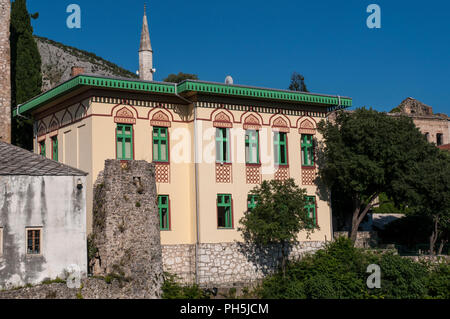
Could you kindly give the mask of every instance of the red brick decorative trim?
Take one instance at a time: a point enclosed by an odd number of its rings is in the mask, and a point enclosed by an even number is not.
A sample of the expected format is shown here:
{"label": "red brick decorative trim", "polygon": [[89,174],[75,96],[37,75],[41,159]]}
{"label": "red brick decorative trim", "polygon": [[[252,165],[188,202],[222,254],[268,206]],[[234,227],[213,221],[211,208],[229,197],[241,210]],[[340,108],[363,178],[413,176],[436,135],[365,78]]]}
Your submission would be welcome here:
{"label": "red brick decorative trim", "polygon": [[315,135],[316,133],[316,129],[314,125],[310,120],[306,119],[302,122],[301,121],[299,132],[301,134],[306,134]]}
{"label": "red brick decorative trim", "polygon": [[220,113],[216,115],[213,124],[213,126],[217,128],[232,128],[233,126],[233,124],[229,116],[224,112],[220,112]]}
{"label": "red brick decorative trim", "polygon": [[216,183],[232,183],[232,164],[226,164],[216,163]]}
{"label": "red brick decorative trim", "polygon": [[262,126],[259,120],[255,115],[251,114],[246,118],[243,126],[245,130],[259,130],[263,127]]}
{"label": "red brick decorative trim", "polygon": [[166,184],[170,183],[170,164],[166,164],[156,163],[155,166],[155,175],[156,183],[166,183]]}
{"label": "red brick decorative trim", "polygon": [[115,117],[114,120],[115,123],[124,124],[136,124],[136,119],[131,111],[125,107],[124,107],[117,112]]}
{"label": "red brick decorative trim", "polygon": [[302,185],[315,185],[314,182],[317,176],[316,169],[315,167],[309,168],[303,167],[302,170]]}
{"label": "red brick decorative trim", "polygon": [[285,119],[281,117],[279,117],[275,119],[272,125],[272,128],[277,131],[282,132],[289,133],[290,131],[289,125]]}
{"label": "red brick decorative trim", "polygon": [[281,181],[286,180],[290,178],[290,171],[288,166],[281,166],[276,170],[274,178]]}
{"label": "red brick decorative trim", "polygon": [[246,166],[246,183],[249,184],[261,184],[262,182],[261,166],[259,164],[258,166],[254,165],[255,166]]}
{"label": "red brick decorative trim", "polygon": [[152,126],[165,127],[171,127],[171,123],[169,118],[166,114],[161,111],[158,111],[158,112],[154,114],[150,123]]}

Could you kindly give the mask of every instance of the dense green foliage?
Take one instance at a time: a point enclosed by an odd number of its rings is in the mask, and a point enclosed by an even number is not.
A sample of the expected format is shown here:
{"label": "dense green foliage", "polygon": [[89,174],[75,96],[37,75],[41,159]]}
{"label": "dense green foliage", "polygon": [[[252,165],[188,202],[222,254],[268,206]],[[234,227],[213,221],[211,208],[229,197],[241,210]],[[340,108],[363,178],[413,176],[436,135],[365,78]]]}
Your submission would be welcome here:
{"label": "dense green foliage", "polygon": [[[30,16],[27,10],[26,4],[26,0],[16,0],[12,3],[11,16],[11,23],[10,27],[11,31],[10,41],[11,45],[11,72],[12,108],[27,101],[33,97],[40,94],[42,85],[41,64],[41,59],[36,42],[33,37],[33,29],[31,25]],[[13,143],[18,146],[31,150],[33,146],[32,144],[33,138],[33,121],[18,117],[12,119],[12,133]]]}
{"label": "dense green foliage", "polygon": [[175,83],[180,83],[185,80],[198,80],[198,76],[194,74],[191,74],[180,72],[177,74],[173,74],[167,75],[169,76],[162,81],[166,82]]}
{"label": "dense green foliage", "polygon": [[177,277],[169,273],[164,273],[164,283],[162,288],[163,294],[162,298],[165,299],[210,299],[210,297],[205,291],[201,289],[196,285],[190,285],[184,286],[177,283]]}
{"label": "dense green foliage", "polygon": [[[433,298],[448,298],[449,292],[449,276],[450,268],[449,264],[441,264],[435,267],[418,263],[406,258],[390,253],[381,254],[354,248],[351,241],[342,237],[332,243],[327,245],[325,249],[319,251],[314,255],[307,256],[300,261],[289,264],[285,276],[280,272],[266,278],[257,290],[259,297],[266,299],[404,299]],[[380,265],[381,271],[381,289],[368,289],[366,282],[370,274],[366,272],[367,267],[372,264]]]}
{"label": "dense green foliage", "polygon": [[306,85],[305,80],[305,78],[300,74],[296,72],[294,72],[291,77],[291,82],[288,89],[292,91],[309,92]]}
{"label": "dense green foliage", "polygon": [[237,229],[242,232],[245,242],[261,246],[265,246],[275,244],[280,244],[282,249],[282,267],[284,268],[290,245],[297,242],[298,233],[303,230],[310,232],[317,228],[314,224],[305,208],[306,202],[306,190],[298,188],[293,179],[284,181],[272,180],[263,182],[261,186],[257,186],[249,193],[257,199],[256,207],[246,212],[244,216],[240,221],[241,226]]}
{"label": "dense green foliage", "polygon": [[416,127],[411,119],[406,117],[391,117],[370,109],[360,108],[351,113],[347,112],[338,112],[335,121],[323,122],[319,123],[319,131],[324,135],[324,141],[318,153],[321,160],[319,168],[319,175],[322,182],[330,189],[339,188],[340,193],[344,194],[352,206],[351,239],[355,240],[359,225],[372,208],[380,194],[386,193],[388,197],[396,200],[397,193],[403,193],[408,186],[405,182],[406,175],[412,173],[410,168],[425,157],[433,146],[427,143],[424,137]]}
{"label": "dense green foliage", "polygon": [[407,214],[409,210],[405,206],[400,204],[398,205],[390,198],[388,197],[386,193],[381,193],[379,197],[379,207],[374,207],[372,211],[374,212],[372,213],[383,214]]}
{"label": "dense green foliage", "polygon": [[432,230],[430,238],[430,249],[431,253],[436,253],[436,243],[440,241],[443,245],[449,241],[450,217],[450,155],[446,152],[440,150],[429,143],[429,150],[426,157],[421,161],[414,163],[410,168],[410,173],[404,176],[403,183],[409,186],[403,188],[400,198],[409,205],[412,214],[422,216],[431,220]]}

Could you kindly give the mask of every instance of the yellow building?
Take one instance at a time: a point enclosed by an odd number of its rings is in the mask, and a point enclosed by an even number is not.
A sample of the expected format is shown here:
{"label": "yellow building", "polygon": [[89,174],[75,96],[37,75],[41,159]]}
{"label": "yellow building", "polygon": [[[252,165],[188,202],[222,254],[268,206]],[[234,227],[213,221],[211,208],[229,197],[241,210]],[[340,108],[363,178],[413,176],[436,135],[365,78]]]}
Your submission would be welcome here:
{"label": "yellow building", "polygon": [[276,259],[276,254],[259,265],[247,257],[238,246],[242,236],[237,230],[239,221],[255,201],[247,194],[264,180],[294,178],[297,184],[306,189],[310,199],[310,213],[320,227],[308,239],[304,233],[298,236],[302,243],[292,253],[296,255],[319,248],[325,241],[332,239],[332,217],[329,202],[320,196],[314,181],[317,171],[313,148],[321,138],[316,125],[332,111],[352,106],[352,99],[345,97],[188,80],[178,84],[80,74],[18,107],[13,113],[31,115],[35,120],[34,152],[87,172],[87,219],[88,231],[92,229],[92,209],[93,185],[106,159],[143,160],[155,163],[165,269],[178,273],[185,281],[195,281],[204,285],[223,285],[260,278]]}

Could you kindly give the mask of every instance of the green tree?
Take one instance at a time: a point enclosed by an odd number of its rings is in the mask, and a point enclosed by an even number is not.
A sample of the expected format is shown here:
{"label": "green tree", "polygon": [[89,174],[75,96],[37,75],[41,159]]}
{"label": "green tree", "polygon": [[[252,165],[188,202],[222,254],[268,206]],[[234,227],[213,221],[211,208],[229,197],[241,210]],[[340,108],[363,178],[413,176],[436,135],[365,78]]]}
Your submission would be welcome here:
{"label": "green tree", "polygon": [[403,193],[408,184],[405,185],[405,176],[410,172],[410,168],[425,157],[430,146],[410,118],[404,117],[394,118],[370,109],[361,108],[352,113],[346,112],[338,112],[335,121],[321,122],[318,130],[323,134],[324,140],[319,151],[319,156],[323,162],[319,167],[319,177],[329,190],[338,187],[351,201],[352,207],[350,237],[355,243],[359,226],[367,214],[377,203],[378,196],[384,192],[393,199],[398,192]]}
{"label": "green tree", "polygon": [[198,76],[194,74],[191,74],[179,72],[178,74],[173,74],[167,75],[169,76],[162,81],[166,82],[175,83],[180,83],[185,80],[198,80]]}
{"label": "green tree", "polygon": [[427,217],[432,223],[432,230],[429,238],[430,250],[430,254],[435,254],[436,250],[436,244],[439,238],[441,241],[439,252],[448,241],[448,237],[450,222],[450,155],[446,152],[440,150],[435,147],[430,145],[426,158],[422,161],[418,161],[411,166],[411,172],[407,174],[404,181],[407,186],[402,193],[406,195],[403,199],[408,202],[413,214]]}
{"label": "green tree", "polygon": [[[31,21],[26,4],[26,0],[15,0],[12,4],[10,29],[11,33],[10,37],[11,49],[11,76],[12,106],[15,107],[40,94],[42,85],[41,60],[37,45],[33,37],[33,29],[31,25]],[[32,120],[21,117],[16,117],[12,122],[13,143],[30,151],[33,147],[32,143],[33,139],[33,124]],[[33,18],[37,18],[38,14],[33,14]]]}
{"label": "green tree", "polygon": [[298,234],[301,230],[306,230],[308,234],[318,228],[313,222],[305,208],[306,202],[306,190],[298,188],[293,179],[283,181],[273,180],[263,182],[261,186],[258,186],[249,193],[257,199],[256,207],[246,212],[244,216],[240,221],[242,226],[237,229],[242,232],[245,241],[259,246],[280,245],[282,253],[281,267],[285,273],[289,246],[297,242]]}
{"label": "green tree", "polygon": [[304,77],[300,74],[296,72],[294,72],[291,77],[291,81],[290,85],[288,89],[292,91],[298,91],[305,92],[309,92],[306,86]]}

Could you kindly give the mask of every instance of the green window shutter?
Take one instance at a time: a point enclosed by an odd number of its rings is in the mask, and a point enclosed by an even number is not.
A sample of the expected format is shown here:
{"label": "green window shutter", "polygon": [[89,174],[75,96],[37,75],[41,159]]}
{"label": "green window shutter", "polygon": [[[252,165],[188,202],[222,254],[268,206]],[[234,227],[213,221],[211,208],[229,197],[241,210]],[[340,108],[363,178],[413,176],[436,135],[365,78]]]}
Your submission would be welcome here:
{"label": "green window shutter", "polygon": [[278,165],[286,165],[288,164],[287,157],[287,137],[286,133],[282,132],[274,132],[274,146],[275,164]]}
{"label": "green window shutter", "polygon": [[40,147],[40,155],[44,157],[46,156],[46,149],[45,140],[39,143]]}
{"label": "green window shutter", "polygon": [[171,230],[170,229],[170,205],[169,196],[163,195],[165,196],[158,196],[158,207],[160,222],[160,230],[165,231]]}
{"label": "green window shutter", "polygon": [[313,135],[302,135],[301,140],[302,161],[302,166],[314,166],[314,146]]}
{"label": "green window shutter", "polygon": [[248,209],[249,211],[255,208],[257,204],[257,196],[255,195],[248,195]]}
{"label": "green window shutter", "polygon": [[58,161],[58,140],[56,136],[52,138],[52,158],[54,161]]}
{"label": "green window shutter", "polygon": [[133,160],[133,126],[126,124],[118,124],[116,133],[117,137],[117,160]]}
{"label": "green window shutter", "polygon": [[216,161],[219,163],[230,163],[230,152],[229,133],[229,129],[227,128],[217,128],[216,131]]}
{"label": "green window shutter", "polygon": [[217,200],[217,204],[218,224],[218,228],[222,228],[229,229],[233,228],[232,209],[232,199],[231,195],[227,194],[219,194]]}
{"label": "green window shutter", "polygon": [[246,163],[249,164],[258,164],[260,163],[259,156],[259,132],[255,130],[247,130],[245,136]]}
{"label": "green window shutter", "polygon": [[153,130],[153,161],[156,162],[169,162],[168,136],[168,129],[165,127],[154,127]]}
{"label": "green window shutter", "polygon": [[307,196],[306,198],[306,202],[305,209],[306,209],[308,213],[308,217],[311,219],[311,223],[309,226],[309,228],[311,228],[315,226],[317,226],[317,221],[316,202],[316,197],[314,196]]}

